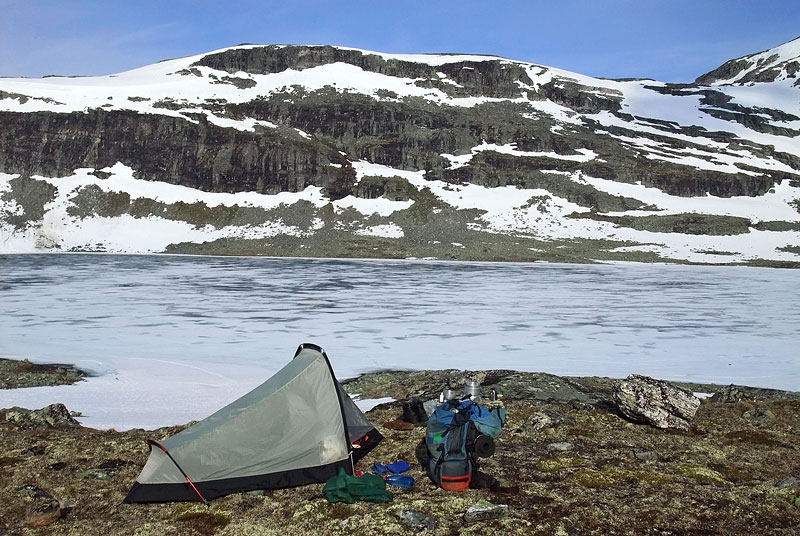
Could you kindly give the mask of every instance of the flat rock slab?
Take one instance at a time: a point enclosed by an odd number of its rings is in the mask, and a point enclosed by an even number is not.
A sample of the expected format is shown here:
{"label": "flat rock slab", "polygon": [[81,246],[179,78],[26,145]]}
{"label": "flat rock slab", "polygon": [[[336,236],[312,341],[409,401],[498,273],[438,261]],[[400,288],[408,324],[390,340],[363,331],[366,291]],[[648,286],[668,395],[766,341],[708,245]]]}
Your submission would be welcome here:
{"label": "flat rock slab", "polygon": [[508,505],[502,504],[495,504],[485,500],[481,500],[469,507],[464,516],[465,521],[472,522],[498,518],[507,514],[508,509]]}

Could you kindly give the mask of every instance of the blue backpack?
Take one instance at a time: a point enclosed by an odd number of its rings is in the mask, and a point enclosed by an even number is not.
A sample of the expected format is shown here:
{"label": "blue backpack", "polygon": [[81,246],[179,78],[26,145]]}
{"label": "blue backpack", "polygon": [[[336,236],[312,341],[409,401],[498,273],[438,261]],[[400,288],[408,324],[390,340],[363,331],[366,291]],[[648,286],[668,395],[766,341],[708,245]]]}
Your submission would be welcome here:
{"label": "blue backpack", "polygon": [[426,444],[429,458],[428,473],[433,482],[446,490],[463,490],[469,488],[473,474],[477,469],[473,451],[467,438],[474,438],[475,432],[495,438],[500,434],[506,417],[506,410],[502,408],[495,408],[490,411],[469,400],[461,401],[454,400],[445,403],[437,407],[429,418],[426,434]]}

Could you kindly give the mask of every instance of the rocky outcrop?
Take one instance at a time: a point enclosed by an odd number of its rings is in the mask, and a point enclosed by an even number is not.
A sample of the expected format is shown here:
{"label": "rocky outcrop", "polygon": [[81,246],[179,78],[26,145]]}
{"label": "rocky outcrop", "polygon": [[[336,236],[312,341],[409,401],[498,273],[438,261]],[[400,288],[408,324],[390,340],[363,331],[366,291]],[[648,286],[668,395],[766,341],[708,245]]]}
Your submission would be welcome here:
{"label": "rocky outcrop", "polygon": [[[497,98],[513,98],[523,95],[521,86],[529,86],[532,82],[523,66],[499,58],[495,61],[458,61],[435,66],[422,62],[411,62],[362,51],[328,46],[267,46],[261,47],[233,49],[205,56],[193,64],[231,73],[240,72],[255,74],[269,74],[282,72],[288,69],[301,70],[336,63],[343,63],[355,66],[367,72],[414,80],[421,87],[435,87],[453,96],[483,96]],[[442,83],[437,73],[442,73],[455,83]]]}
{"label": "rocky outcrop", "polygon": [[32,410],[16,407],[0,411],[0,416],[7,422],[18,428],[27,429],[42,429],[68,427],[79,427],[80,423],[75,419],[67,408],[62,404],[56,403],[37,410]]}
{"label": "rocky outcrop", "polygon": [[687,430],[701,402],[689,392],[676,387],[665,381],[634,374],[625,379],[614,383],[613,397],[620,413],[633,421],[652,425],[658,428]]}
{"label": "rocky outcrop", "polygon": [[88,373],[68,364],[35,364],[27,360],[13,360],[0,358],[0,389],[62,385],[69,385],[82,380],[87,377]]}
{"label": "rocky outcrop", "polygon": [[725,388],[714,393],[710,399],[712,402],[723,403],[734,403],[744,401],[749,401],[753,399],[752,395],[747,392],[740,387],[735,385],[730,385],[725,387]]}
{"label": "rocky outcrop", "polygon": [[778,46],[771,49],[728,61],[719,67],[697,78],[694,84],[705,85],[724,83],[748,84],[773,82],[783,80],[794,81],[794,86],[800,85],[796,75],[800,69],[800,57],[798,44],[800,37],[791,41]]}

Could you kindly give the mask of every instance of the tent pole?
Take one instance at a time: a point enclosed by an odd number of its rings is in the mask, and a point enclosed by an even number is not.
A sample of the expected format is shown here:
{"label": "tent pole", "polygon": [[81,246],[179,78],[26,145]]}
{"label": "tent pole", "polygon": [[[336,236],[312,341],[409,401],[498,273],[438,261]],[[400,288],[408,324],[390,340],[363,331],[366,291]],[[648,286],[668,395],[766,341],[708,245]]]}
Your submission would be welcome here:
{"label": "tent pole", "polygon": [[147,439],[146,441],[149,446],[155,445],[161,449],[165,453],[178,469],[185,478],[195,492],[206,506],[210,506],[207,500],[203,496],[197,488],[190,478],[183,470],[177,462],[171,455],[167,450],[167,449],[157,442],[153,440]]}

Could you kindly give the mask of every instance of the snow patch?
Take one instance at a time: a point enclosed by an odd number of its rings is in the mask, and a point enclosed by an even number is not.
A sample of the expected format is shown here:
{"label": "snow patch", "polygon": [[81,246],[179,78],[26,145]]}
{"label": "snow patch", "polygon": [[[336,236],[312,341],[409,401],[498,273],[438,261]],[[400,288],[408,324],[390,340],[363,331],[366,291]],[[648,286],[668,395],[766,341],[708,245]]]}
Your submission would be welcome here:
{"label": "snow patch", "polygon": [[477,153],[485,151],[490,151],[514,156],[527,157],[538,157],[581,162],[586,162],[593,159],[598,155],[589,149],[578,149],[579,155],[566,155],[553,152],[546,152],[526,151],[518,150],[515,143],[503,145],[490,144],[484,141],[479,145],[471,148],[469,154],[462,155],[440,154],[451,162],[449,169],[455,169],[466,166]]}
{"label": "snow patch", "polygon": [[404,237],[404,233],[401,227],[394,224],[383,224],[381,225],[372,226],[364,229],[355,230],[355,234],[366,236],[372,236],[390,238],[400,238]]}
{"label": "snow patch", "polygon": [[346,197],[333,202],[334,208],[338,211],[348,208],[352,208],[365,215],[377,214],[384,217],[389,216],[397,211],[409,208],[414,202],[413,200],[401,201],[395,201],[384,198],[364,199],[350,195]]}

